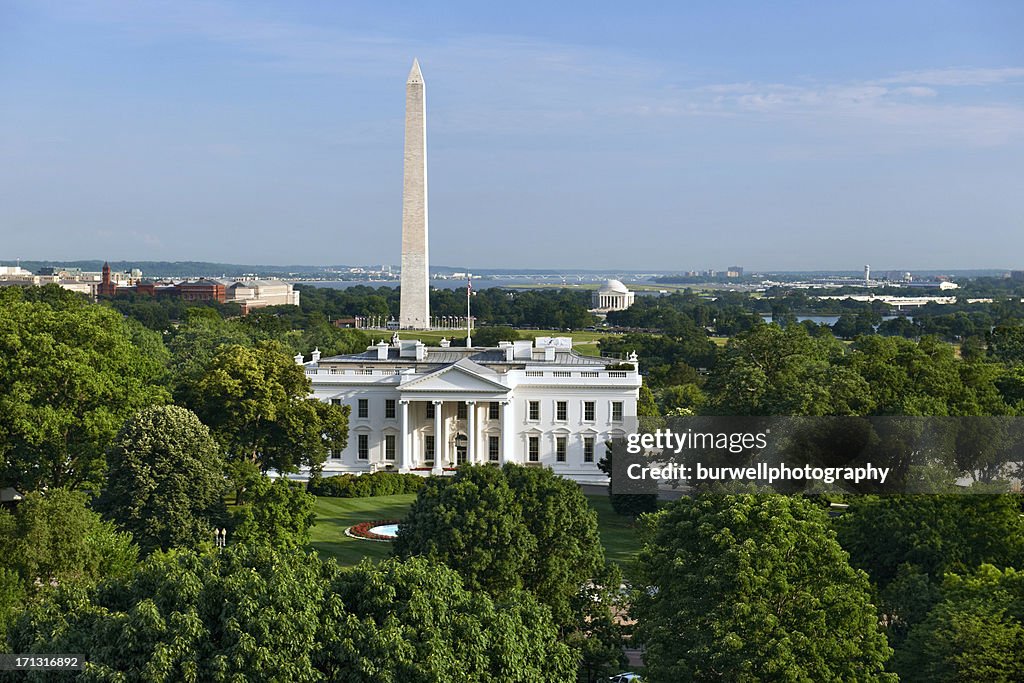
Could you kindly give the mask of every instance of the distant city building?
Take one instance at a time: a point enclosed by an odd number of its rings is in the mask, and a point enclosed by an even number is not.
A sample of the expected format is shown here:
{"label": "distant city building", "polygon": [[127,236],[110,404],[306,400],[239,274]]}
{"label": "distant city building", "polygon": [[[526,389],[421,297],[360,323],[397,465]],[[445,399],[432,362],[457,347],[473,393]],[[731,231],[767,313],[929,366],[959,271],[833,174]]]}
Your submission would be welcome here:
{"label": "distant city building", "polygon": [[24,269],[19,266],[0,266],[0,276],[8,277],[15,276],[30,276],[32,275],[31,271]]}
{"label": "distant city building", "polygon": [[870,274],[870,265],[864,265],[863,271],[864,275],[864,280],[865,284],[869,284],[871,279]]}
{"label": "distant city building", "polygon": [[601,313],[606,313],[611,311],[626,310],[634,303],[635,293],[631,292],[620,280],[609,279],[598,289],[592,293],[592,310]]}
{"label": "distant city building", "polygon": [[104,263],[102,270],[102,281],[96,288],[96,295],[98,296],[113,297],[117,292],[118,286],[112,279],[110,267],[108,263]]}
{"label": "distant city building", "polygon": [[726,277],[732,278],[736,278],[743,277],[744,273],[744,268],[741,266],[729,266],[726,272]]}
{"label": "distant city building", "polygon": [[1014,270],[1010,272],[1010,276],[1013,280],[1018,281],[1024,281],[1024,270]]}
{"label": "distant city building", "polygon": [[226,287],[223,283],[210,279],[204,278],[194,281],[187,281],[179,283],[175,286],[179,297],[185,301],[215,301],[219,303],[226,303]]}
{"label": "distant city building", "polygon": [[226,302],[231,303],[238,303],[242,308],[242,313],[246,314],[252,310],[269,306],[288,305],[298,306],[300,301],[300,292],[294,289],[293,284],[277,280],[253,280],[251,281],[239,281],[227,286],[226,291]]}

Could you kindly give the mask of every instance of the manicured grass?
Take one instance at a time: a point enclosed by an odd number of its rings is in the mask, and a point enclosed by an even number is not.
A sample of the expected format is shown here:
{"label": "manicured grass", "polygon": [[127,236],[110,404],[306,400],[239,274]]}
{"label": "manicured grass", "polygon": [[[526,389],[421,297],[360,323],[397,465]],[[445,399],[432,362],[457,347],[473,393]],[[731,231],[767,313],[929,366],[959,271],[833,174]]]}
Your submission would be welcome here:
{"label": "manicured grass", "polygon": [[600,536],[606,552],[606,558],[624,567],[629,564],[640,550],[640,541],[636,524],[631,517],[619,515],[613,510],[608,496],[602,494],[586,495],[591,506],[597,511]]}
{"label": "manicured grass", "polygon": [[[322,557],[336,559],[339,564],[347,566],[358,564],[365,556],[378,561],[388,556],[392,547],[390,543],[351,538],[344,534],[345,529],[359,522],[403,518],[415,498],[415,494],[363,498],[340,498],[318,497],[315,506],[317,521],[311,532],[311,545]],[[618,515],[613,511],[606,495],[588,495],[587,500],[598,513],[599,531],[609,559],[624,566],[639,550],[639,540],[631,518]]]}
{"label": "manicured grass", "polygon": [[415,494],[398,495],[361,498],[343,498],[317,497],[314,510],[317,516],[316,524],[311,531],[311,546],[324,558],[332,558],[342,565],[355,565],[366,556],[378,560],[389,556],[391,548],[391,543],[352,538],[344,534],[345,529],[359,522],[403,518],[415,498]]}

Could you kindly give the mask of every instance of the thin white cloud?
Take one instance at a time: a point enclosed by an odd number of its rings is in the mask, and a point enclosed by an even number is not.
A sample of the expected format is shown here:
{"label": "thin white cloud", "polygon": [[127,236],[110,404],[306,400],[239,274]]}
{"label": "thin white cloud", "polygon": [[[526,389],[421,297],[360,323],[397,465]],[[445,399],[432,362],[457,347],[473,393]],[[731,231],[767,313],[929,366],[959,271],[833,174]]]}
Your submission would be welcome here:
{"label": "thin white cloud", "polygon": [[1003,68],[947,68],[900,72],[877,82],[881,83],[912,84],[938,86],[977,86],[1024,81],[1024,68],[1018,67],[1007,67]]}

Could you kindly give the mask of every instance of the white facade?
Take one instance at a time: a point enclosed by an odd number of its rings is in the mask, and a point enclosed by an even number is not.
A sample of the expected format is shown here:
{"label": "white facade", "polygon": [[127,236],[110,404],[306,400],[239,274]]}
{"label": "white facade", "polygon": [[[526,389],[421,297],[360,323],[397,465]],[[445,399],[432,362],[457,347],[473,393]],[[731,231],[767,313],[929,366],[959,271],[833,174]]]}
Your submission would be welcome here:
{"label": "white facade", "polygon": [[258,308],[281,305],[300,306],[300,293],[292,284],[278,280],[254,280],[228,283],[225,289],[227,302],[240,304],[245,312]]}
{"label": "white facade", "polygon": [[314,351],[313,361],[303,363],[317,399],[351,405],[348,445],[341,453],[332,453],[324,465],[323,476],[383,470],[441,475],[461,463],[510,463],[550,468],[561,475],[580,482],[603,483],[608,480],[596,465],[605,456],[605,441],[632,431],[641,381],[635,357],[629,358],[633,369],[607,368],[613,361],[581,355],[571,349],[571,340],[542,338],[536,341],[502,342],[497,348],[427,347],[419,342],[396,339],[389,344],[383,341],[359,354],[322,358]]}
{"label": "white facade", "polygon": [[604,285],[592,294],[592,309],[597,312],[605,312],[621,310],[625,310],[633,304],[635,299],[635,293],[630,291],[620,280],[608,279]]}

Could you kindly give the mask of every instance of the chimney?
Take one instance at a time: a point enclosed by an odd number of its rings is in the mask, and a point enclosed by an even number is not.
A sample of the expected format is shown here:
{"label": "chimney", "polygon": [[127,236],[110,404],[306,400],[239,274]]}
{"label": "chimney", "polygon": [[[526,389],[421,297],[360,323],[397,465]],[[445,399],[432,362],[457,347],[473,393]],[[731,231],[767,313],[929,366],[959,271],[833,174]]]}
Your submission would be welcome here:
{"label": "chimney", "polygon": [[505,361],[510,361],[514,360],[514,344],[510,341],[499,341],[498,348],[504,350],[504,357]]}
{"label": "chimney", "polygon": [[312,353],[311,358],[313,363],[318,363],[321,357],[321,353],[317,346]]}
{"label": "chimney", "polygon": [[552,345],[548,345],[550,346],[545,346],[543,350],[544,354],[544,360],[549,362],[555,360],[555,354],[556,348]]}
{"label": "chimney", "polygon": [[388,360],[389,344],[382,339],[376,346],[377,354],[377,360]]}
{"label": "chimney", "polygon": [[415,359],[418,361],[422,361],[426,359],[427,353],[427,349],[426,345],[419,341],[417,341],[415,347]]}
{"label": "chimney", "polygon": [[298,355],[294,356],[294,360],[297,365],[303,365],[304,363],[304,358],[302,354],[296,354]]}

